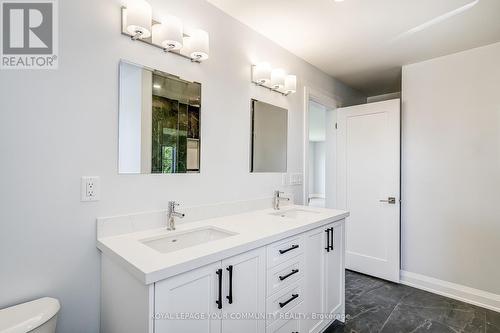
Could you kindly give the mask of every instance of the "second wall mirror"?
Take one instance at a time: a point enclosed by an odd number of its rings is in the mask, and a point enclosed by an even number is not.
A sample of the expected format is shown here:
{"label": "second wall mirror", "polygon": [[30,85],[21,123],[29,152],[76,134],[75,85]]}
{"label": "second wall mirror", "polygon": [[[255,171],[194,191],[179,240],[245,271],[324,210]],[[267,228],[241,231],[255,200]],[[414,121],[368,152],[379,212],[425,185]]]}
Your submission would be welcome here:
{"label": "second wall mirror", "polygon": [[288,110],[266,103],[256,100],[251,100],[251,143],[250,172],[256,173],[260,172],[281,173],[287,172],[287,140],[288,118]]}

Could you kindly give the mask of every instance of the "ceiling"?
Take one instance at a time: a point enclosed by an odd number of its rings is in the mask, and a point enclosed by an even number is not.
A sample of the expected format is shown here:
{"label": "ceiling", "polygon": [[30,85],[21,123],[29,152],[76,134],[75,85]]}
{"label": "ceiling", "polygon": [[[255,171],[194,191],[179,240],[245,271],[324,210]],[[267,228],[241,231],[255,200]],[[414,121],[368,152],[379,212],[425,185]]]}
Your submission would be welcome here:
{"label": "ceiling", "polygon": [[500,41],[500,0],[347,0],[340,2],[327,0],[206,0],[219,8],[320,69],[369,96],[400,91],[401,66],[433,58]]}

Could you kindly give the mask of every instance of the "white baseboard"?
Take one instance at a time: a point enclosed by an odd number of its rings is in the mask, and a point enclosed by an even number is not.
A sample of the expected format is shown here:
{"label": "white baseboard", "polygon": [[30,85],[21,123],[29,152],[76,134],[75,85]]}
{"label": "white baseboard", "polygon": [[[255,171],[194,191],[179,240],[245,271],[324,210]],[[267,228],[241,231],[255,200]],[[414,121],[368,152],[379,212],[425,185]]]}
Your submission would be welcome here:
{"label": "white baseboard", "polygon": [[447,297],[475,305],[489,309],[500,313],[500,295],[477,289],[430,277],[414,273],[401,270],[400,273],[400,283],[409,286],[427,291]]}

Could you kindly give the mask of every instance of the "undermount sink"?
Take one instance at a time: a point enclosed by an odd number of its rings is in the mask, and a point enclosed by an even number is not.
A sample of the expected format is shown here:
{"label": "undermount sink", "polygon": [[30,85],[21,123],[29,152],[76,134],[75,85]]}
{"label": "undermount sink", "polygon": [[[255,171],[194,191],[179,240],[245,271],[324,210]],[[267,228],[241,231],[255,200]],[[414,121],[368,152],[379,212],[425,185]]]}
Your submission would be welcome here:
{"label": "undermount sink", "polygon": [[207,228],[177,232],[173,235],[164,235],[140,240],[141,243],[161,253],[167,253],[199,245],[205,243],[226,238],[237,234],[236,233],[213,227],[205,227]]}
{"label": "undermount sink", "polygon": [[299,209],[288,209],[290,210],[285,210],[272,213],[269,214],[271,215],[278,216],[287,218],[296,219],[307,218],[311,217],[311,215],[319,214],[319,212],[309,210]]}

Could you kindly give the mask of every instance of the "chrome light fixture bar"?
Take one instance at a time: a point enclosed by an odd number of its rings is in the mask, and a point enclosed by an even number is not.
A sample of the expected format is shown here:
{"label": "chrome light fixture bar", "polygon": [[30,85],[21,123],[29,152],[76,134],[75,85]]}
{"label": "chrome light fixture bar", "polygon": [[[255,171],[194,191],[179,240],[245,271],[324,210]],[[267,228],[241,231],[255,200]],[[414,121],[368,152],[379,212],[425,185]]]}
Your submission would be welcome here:
{"label": "chrome light fixture bar", "polygon": [[129,37],[133,40],[142,42],[163,50],[164,52],[173,54],[189,60],[192,62],[199,63],[209,58],[209,37],[208,33],[200,29],[193,29],[188,32],[184,32],[181,20],[172,16],[166,16],[161,22],[152,19],[152,9],[148,2],[144,0],[133,0],[126,6],[121,6],[121,33]]}
{"label": "chrome light fixture bar", "polygon": [[257,85],[268,89],[286,96],[296,92],[297,81],[297,77],[294,75],[287,75],[284,69],[278,68],[273,69],[269,63],[263,62],[256,65],[251,65],[251,70],[252,82]]}

